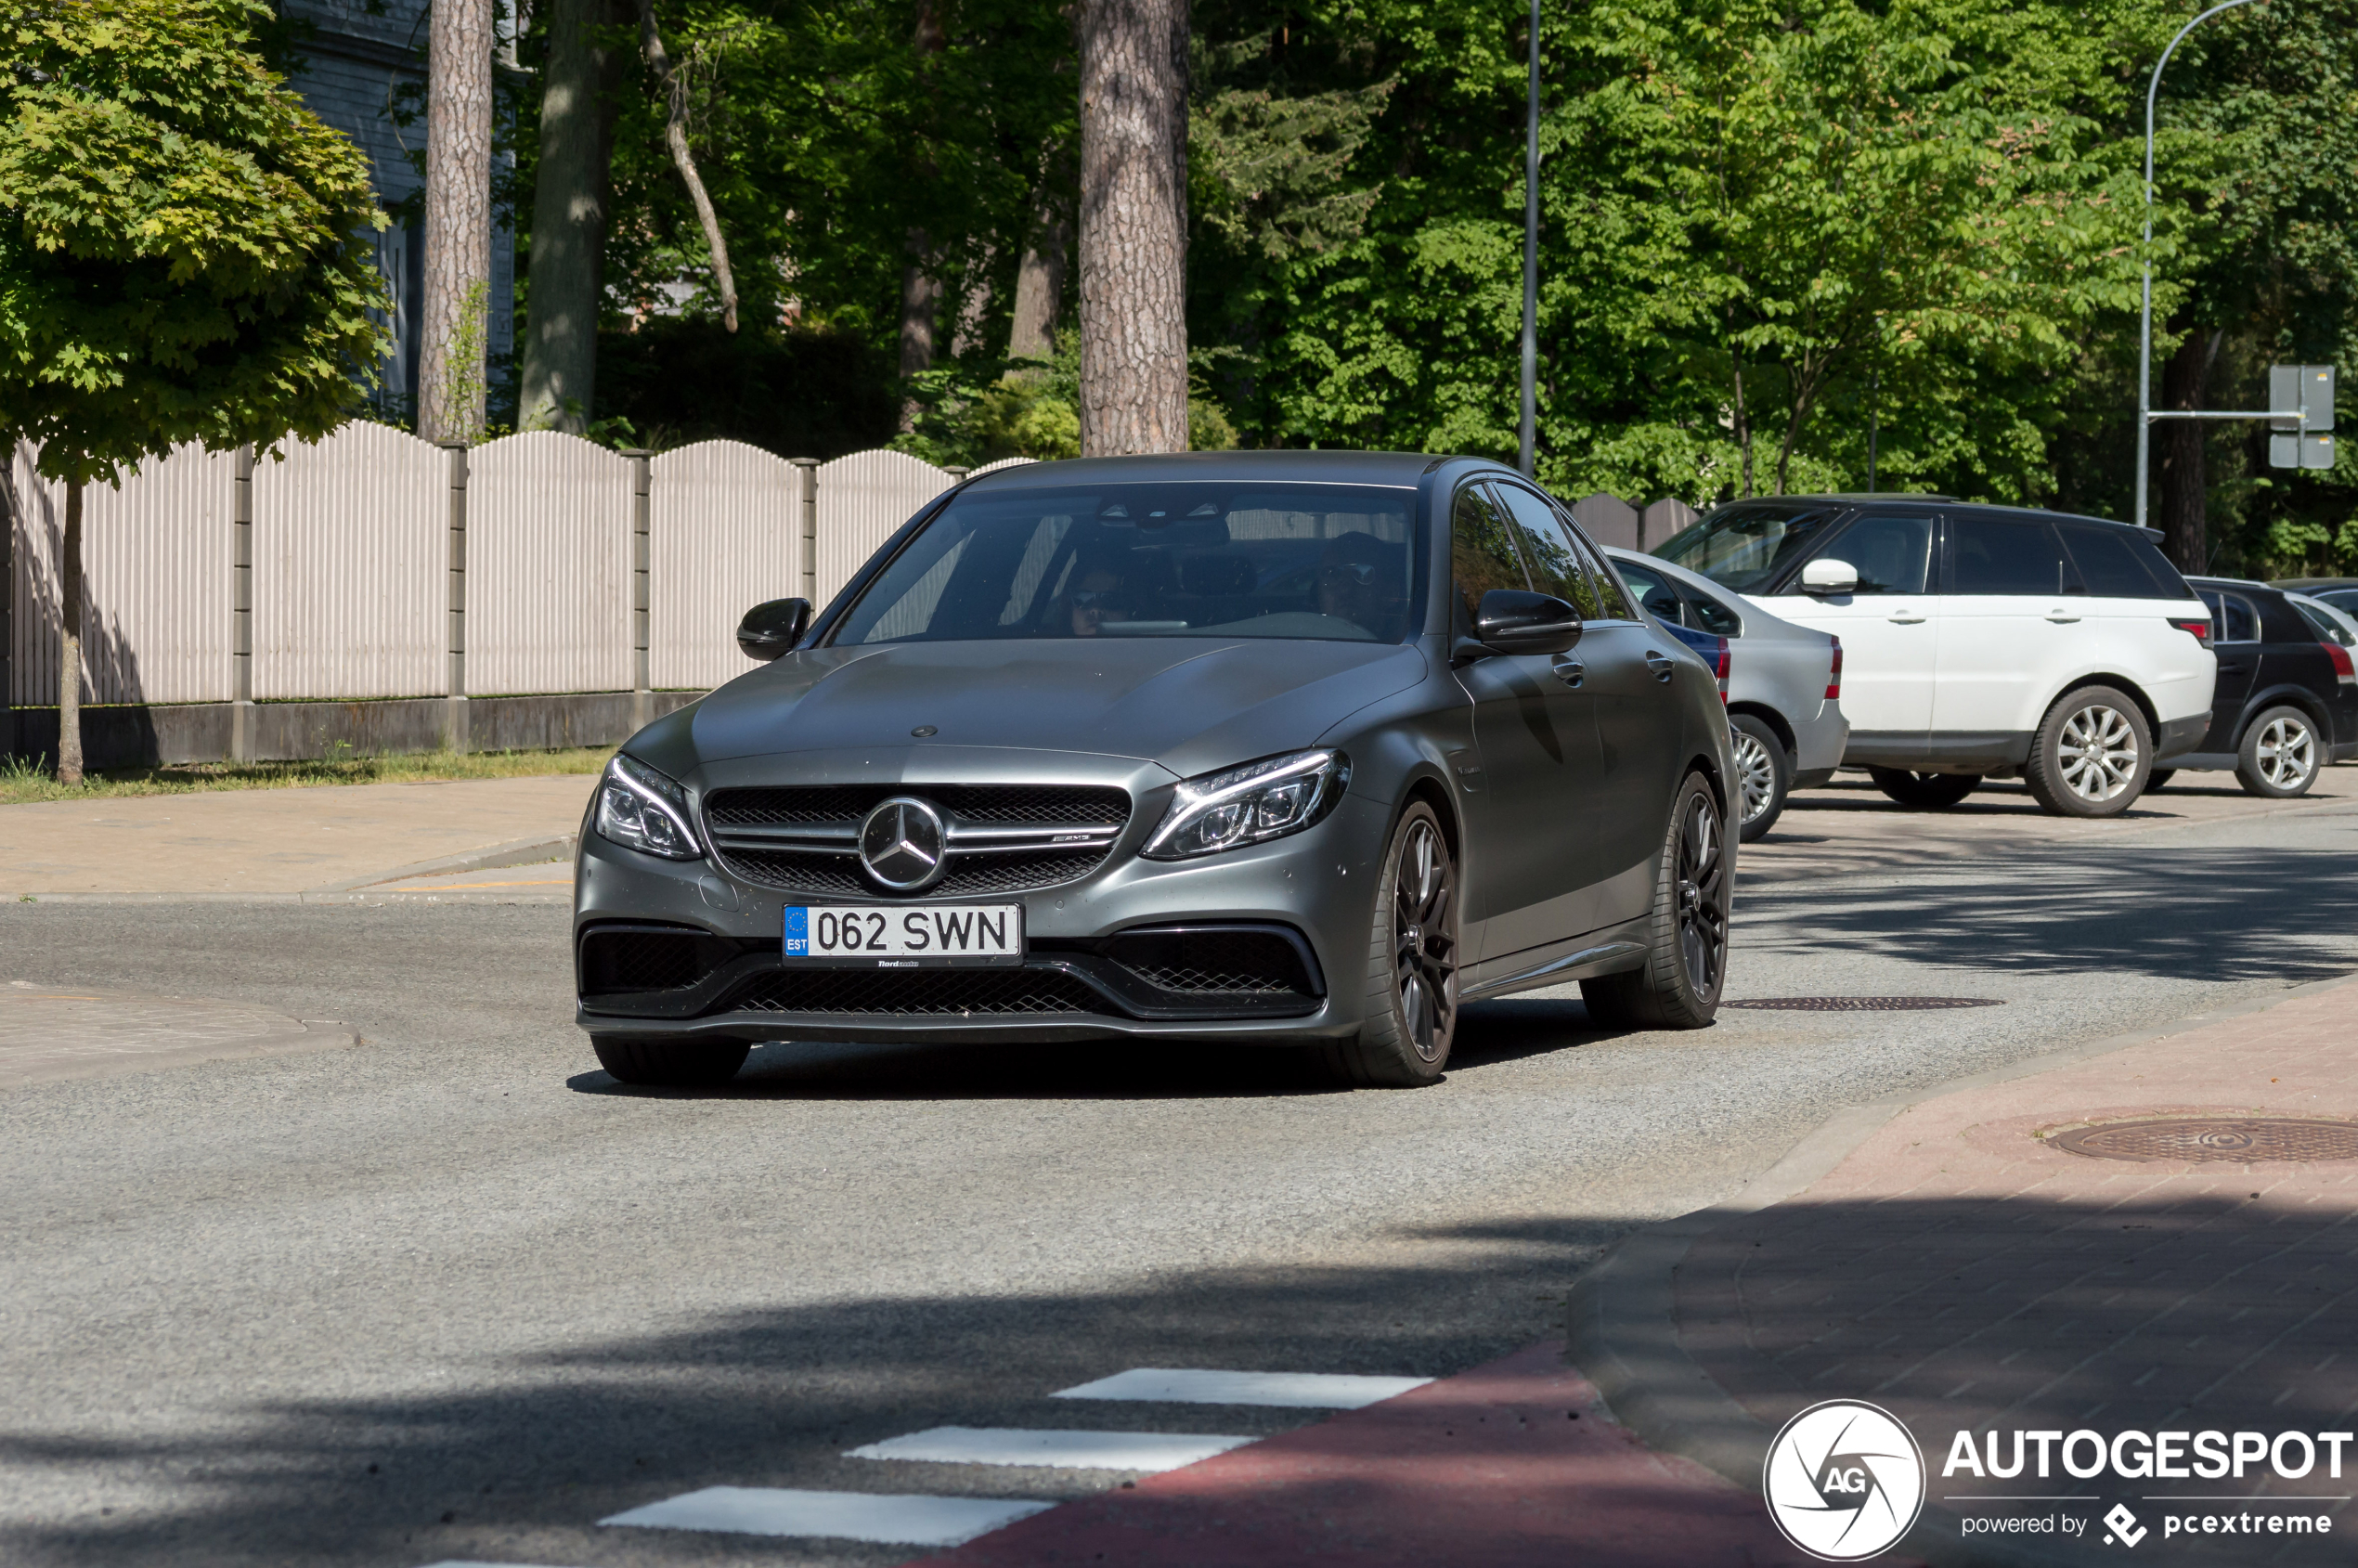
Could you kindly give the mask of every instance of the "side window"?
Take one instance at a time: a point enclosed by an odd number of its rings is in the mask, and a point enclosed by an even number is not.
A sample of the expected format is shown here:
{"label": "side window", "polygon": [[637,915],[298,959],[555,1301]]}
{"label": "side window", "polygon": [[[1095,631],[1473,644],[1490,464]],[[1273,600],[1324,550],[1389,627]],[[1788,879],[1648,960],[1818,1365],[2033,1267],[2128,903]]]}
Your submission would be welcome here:
{"label": "side window", "polygon": [[1715,635],[1734,637],[1742,635],[1743,624],[1740,616],[1715,599],[1690,587],[1685,591],[1691,608],[1702,630]]}
{"label": "side window", "polygon": [[1816,557],[1843,560],[1858,571],[1858,594],[1920,594],[1927,591],[1933,535],[1933,517],[1927,513],[1867,515],[1858,518],[1815,552]]}
{"label": "side window", "polygon": [[1662,576],[1645,567],[1627,562],[1615,562],[1623,580],[1635,594],[1645,611],[1665,623],[1675,626],[1683,624],[1683,606],[1679,595]]}
{"label": "side window", "polygon": [[2079,586],[2063,556],[2054,530],[2045,521],[1966,514],[1950,517],[1950,568],[1946,591],[1955,595],[2054,596]]}
{"label": "side window", "polygon": [[2305,624],[2315,633],[2321,641],[2331,641],[2345,647],[2358,646],[2358,637],[2329,618],[2321,611],[2297,602],[2287,601]]}
{"label": "side window", "polygon": [[2164,592],[2164,585],[2157,582],[2134,547],[2145,541],[2123,530],[2066,522],[2057,525],[2087,591],[2096,597],[2140,598],[2176,597]]}
{"label": "side window", "polygon": [[2254,641],[2258,640],[2258,617],[2251,604],[2242,598],[2206,589],[2198,594],[2213,614],[2213,643]]}
{"label": "side window", "polygon": [[1558,525],[1586,563],[1590,576],[1596,583],[1601,619],[1634,621],[1638,618],[1613,566],[1578,526],[1560,508],[1555,511]]}
{"label": "side window", "polygon": [[1511,485],[1494,485],[1494,492],[1506,508],[1531,570],[1534,589],[1572,603],[1585,621],[1604,618],[1596,583],[1581,554],[1561,526],[1552,509],[1535,492]]}
{"label": "side window", "polygon": [[1478,486],[1470,486],[1458,492],[1452,514],[1451,560],[1455,590],[1467,624],[1471,626],[1483,594],[1496,589],[1527,590],[1530,584],[1496,506]]}

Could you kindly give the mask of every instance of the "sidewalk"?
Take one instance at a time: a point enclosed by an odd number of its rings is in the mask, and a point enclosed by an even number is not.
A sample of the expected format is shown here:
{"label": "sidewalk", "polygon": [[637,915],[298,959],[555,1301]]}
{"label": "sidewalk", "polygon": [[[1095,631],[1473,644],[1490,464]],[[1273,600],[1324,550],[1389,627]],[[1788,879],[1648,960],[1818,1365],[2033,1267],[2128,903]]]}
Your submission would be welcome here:
{"label": "sidewalk", "polygon": [[[570,866],[548,864],[567,858],[595,777],[562,776],[319,786],[47,802],[0,807],[0,900],[138,896],[230,897],[354,901],[387,896],[570,899]],[[492,870],[536,865],[533,875],[493,875]]]}
{"label": "sidewalk", "polygon": [[[2119,1502],[2139,1517],[2143,1557],[2190,1562],[2350,1562],[2358,1523],[2358,1445],[2334,1479],[2322,1456],[2306,1478],[2284,1478],[2261,1463],[2239,1479],[2045,1478],[1941,1475],[1957,1433],[2000,1434],[2010,1460],[2013,1432],[2348,1432],[2358,1411],[2358,1130],[2332,1137],[2339,1159],[2303,1162],[2110,1159],[2068,1152],[2055,1139],[2090,1124],[2148,1117],[2323,1119],[2358,1124],[2358,1053],[2351,1049],[2358,985],[2335,980],[2238,1015],[2181,1026],[2048,1069],[1955,1089],[1889,1114],[1843,1118],[1780,1167],[1791,1195],[1747,1211],[1743,1200],[1636,1237],[1574,1292],[1574,1355],[1648,1442],[1755,1477],[1768,1434],[1800,1409],[1832,1397],[1881,1404],[1911,1428],[1928,1460],[1931,1497],[1912,1547],[1939,1561],[2111,1561],[2103,1516]],[[2333,1521],[2328,1540],[2165,1534],[2168,1515],[2211,1511],[2323,1514]],[[1961,1522],[2012,1514],[2062,1514],[2089,1523],[2076,1548],[2049,1534],[1993,1543]]]}

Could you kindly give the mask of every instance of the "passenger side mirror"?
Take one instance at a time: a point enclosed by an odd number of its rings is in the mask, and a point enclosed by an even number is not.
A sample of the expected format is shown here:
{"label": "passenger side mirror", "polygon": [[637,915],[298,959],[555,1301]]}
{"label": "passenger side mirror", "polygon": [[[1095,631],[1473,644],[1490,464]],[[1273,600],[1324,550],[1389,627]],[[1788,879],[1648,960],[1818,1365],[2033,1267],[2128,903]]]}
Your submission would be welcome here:
{"label": "passenger side mirror", "polygon": [[1475,638],[1488,653],[1503,654],[1553,654],[1567,651],[1579,641],[1584,628],[1576,607],[1554,596],[1521,590],[1491,589],[1480,600],[1475,627]]}
{"label": "passenger side mirror", "polygon": [[797,597],[770,601],[757,605],[746,613],[736,630],[737,644],[745,656],[758,661],[770,662],[794,647],[808,628],[813,609],[810,600]]}
{"label": "passenger side mirror", "polygon": [[1821,596],[1849,594],[1856,590],[1859,579],[1856,568],[1848,562],[1834,558],[1820,558],[1807,563],[1802,571],[1801,589],[1804,593]]}

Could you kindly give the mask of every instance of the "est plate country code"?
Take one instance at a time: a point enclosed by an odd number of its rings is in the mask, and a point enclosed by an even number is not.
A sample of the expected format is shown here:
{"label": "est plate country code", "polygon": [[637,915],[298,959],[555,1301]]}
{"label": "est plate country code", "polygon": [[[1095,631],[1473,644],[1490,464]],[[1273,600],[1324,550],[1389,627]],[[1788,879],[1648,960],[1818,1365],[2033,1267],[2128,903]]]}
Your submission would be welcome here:
{"label": "est plate country code", "polygon": [[1020,964],[1024,951],[1023,907],[1019,903],[913,908],[863,906],[786,906],[784,912],[784,954],[789,958],[862,966],[913,967],[969,965]]}

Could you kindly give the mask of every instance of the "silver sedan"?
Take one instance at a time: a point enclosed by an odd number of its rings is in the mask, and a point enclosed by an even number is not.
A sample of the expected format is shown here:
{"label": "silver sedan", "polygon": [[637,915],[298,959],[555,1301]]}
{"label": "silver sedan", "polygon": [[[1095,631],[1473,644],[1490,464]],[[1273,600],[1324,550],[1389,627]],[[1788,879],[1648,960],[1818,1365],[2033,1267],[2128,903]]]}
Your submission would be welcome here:
{"label": "silver sedan", "polygon": [[1791,789],[1824,784],[1841,761],[1850,727],[1838,704],[1842,661],[1839,638],[1786,621],[1732,597],[1709,580],[1650,555],[1610,547],[1603,551],[1645,610],[1664,623],[1742,641],[1730,657],[1728,699],[1735,757],[1743,784],[1742,837],[1748,842],[1766,835],[1780,815]]}

